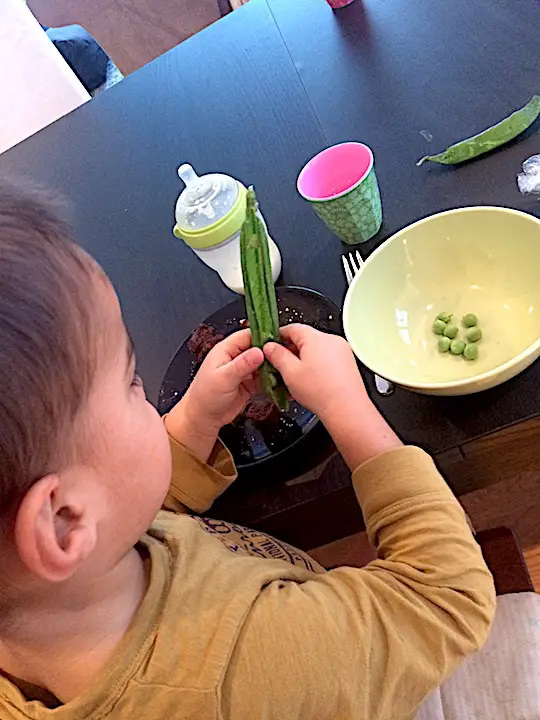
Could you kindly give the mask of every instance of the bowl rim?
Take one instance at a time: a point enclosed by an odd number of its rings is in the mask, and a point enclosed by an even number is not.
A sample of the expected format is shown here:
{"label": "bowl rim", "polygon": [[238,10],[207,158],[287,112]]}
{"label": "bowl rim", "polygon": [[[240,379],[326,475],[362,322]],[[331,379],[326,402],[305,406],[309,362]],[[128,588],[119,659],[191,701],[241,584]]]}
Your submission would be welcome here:
{"label": "bowl rim", "polygon": [[350,309],[353,290],[366,268],[387,244],[412,228],[426,223],[435,218],[448,215],[468,213],[476,211],[491,211],[524,217],[540,226],[540,219],[535,216],[517,209],[502,206],[482,205],[477,205],[451,209],[427,216],[406,226],[389,236],[380,246],[375,249],[364,263],[348,288],[345,298],[342,312],[343,326],[345,336],[355,354],[362,364],[389,381],[407,388],[423,390],[441,390],[467,387],[473,384],[482,384],[507,370],[511,369],[540,348],[540,337],[511,359],[489,370],[469,378],[445,382],[421,382],[408,380],[393,374],[384,374],[367,363],[363,355],[355,345],[348,331],[348,316]]}

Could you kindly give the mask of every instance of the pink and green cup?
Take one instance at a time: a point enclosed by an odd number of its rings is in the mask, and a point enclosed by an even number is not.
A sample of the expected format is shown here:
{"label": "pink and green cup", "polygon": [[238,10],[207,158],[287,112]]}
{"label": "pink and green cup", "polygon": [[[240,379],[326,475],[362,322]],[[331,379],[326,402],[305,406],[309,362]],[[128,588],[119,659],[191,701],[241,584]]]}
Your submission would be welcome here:
{"label": "pink and green cup", "polygon": [[334,9],[339,9],[348,5],[352,3],[354,1],[352,0],[327,0],[328,4]]}
{"label": "pink and green cup", "polygon": [[365,144],[354,142],[347,142],[327,148],[311,159],[300,172],[297,182],[297,188],[301,196],[305,198],[328,227],[346,243],[353,244],[364,242],[373,237],[380,229],[382,222],[382,210],[379,189],[375,173],[373,153]]}

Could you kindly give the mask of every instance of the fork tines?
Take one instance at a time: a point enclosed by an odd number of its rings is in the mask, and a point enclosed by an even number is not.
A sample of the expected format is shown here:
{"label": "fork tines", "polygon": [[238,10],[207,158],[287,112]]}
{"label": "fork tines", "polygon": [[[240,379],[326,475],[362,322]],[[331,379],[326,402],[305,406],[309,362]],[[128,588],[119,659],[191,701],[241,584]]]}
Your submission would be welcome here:
{"label": "fork tines", "polygon": [[348,284],[352,284],[351,283],[354,277],[360,270],[364,262],[358,250],[357,251],[348,253],[348,255],[342,255],[342,260],[345,273]]}

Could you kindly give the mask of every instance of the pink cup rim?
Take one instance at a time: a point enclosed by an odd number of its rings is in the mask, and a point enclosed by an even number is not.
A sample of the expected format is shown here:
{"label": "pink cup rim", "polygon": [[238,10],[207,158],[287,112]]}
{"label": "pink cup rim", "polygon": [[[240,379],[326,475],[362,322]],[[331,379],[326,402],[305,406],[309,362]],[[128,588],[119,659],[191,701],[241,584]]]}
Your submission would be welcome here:
{"label": "pink cup rim", "polygon": [[[310,202],[326,202],[343,196],[349,193],[362,183],[372,169],[374,164],[374,157],[373,152],[370,147],[363,143],[352,141],[346,141],[348,142],[338,143],[326,148],[315,155],[309,160],[299,173],[297,180],[297,190],[302,197]],[[351,146],[349,145],[360,146],[368,151],[370,158],[370,162],[368,167],[361,177],[352,185],[340,193],[333,194],[322,198],[315,198],[304,193],[300,188],[300,184],[303,177],[309,169],[310,165],[318,158],[331,152],[334,148],[344,146]]]}

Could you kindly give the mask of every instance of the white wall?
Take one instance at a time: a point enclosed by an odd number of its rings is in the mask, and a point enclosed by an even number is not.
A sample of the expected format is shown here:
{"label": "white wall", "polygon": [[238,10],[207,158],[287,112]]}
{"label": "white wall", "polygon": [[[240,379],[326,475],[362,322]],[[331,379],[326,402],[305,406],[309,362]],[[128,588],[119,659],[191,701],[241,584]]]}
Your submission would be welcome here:
{"label": "white wall", "polygon": [[50,41],[26,5],[24,0],[0,0],[0,153],[11,147],[89,100],[90,96]]}

